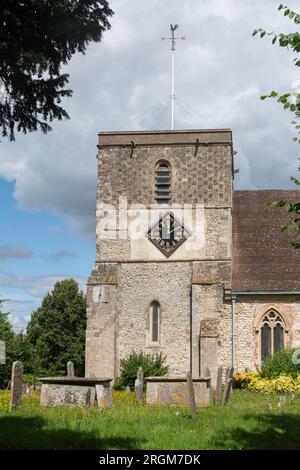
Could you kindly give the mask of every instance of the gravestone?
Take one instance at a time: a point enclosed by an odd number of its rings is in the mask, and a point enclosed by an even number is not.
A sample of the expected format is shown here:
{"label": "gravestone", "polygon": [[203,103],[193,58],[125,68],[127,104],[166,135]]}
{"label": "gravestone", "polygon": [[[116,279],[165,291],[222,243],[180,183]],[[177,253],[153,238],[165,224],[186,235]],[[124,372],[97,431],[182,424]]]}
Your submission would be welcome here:
{"label": "gravestone", "polygon": [[135,393],[137,402],[141,403],[143,400],[143,390],[141,381],[137,378],[135,381]]}
{"label": "gravestone", "polygon": [[11,410],[20,406],[21,399],[22,395],[23,370],[23,366],[20,361],[16,361],[12,363],[11,384],[11,391],[10,404],[9,409]]}
{"label": "gravestone", "polygon": [[131,386],[126,386],[125,388],[125,392],[129,394],[130,394],[130,390],[131,392],[130,387]]}
{"label": "gravestone", "polygon": [[223,370],[222,366],[219,366],[217,370],[217,375],[216,392],[216,402],[219,403],[220,403],[221,399],[222,385],[222,374]]}
{"label": "gravestone", "polygon": [[67,376],[70,377],[75,377],[74,365],[72,361],[68,361],[67,366]]}
{"label": "gravestone", "polygon": [[109,383],[105,384],[97,384],[95,385],[98,408],[108,408],[110,407],[112,403],[112,399],[111,388]]}
{"label": "gravestone", "polygon": [[6,351],[5,342],[1,340],[0,341],[0,364],[4,365],[6,362]]}
{"label": "gravestone", "polygon": [[197,412],[195,397],[194,389],[193,385],[192,376],[190,372],[187,372],[186,378],[187,380],[187,384],[189,400],[191,409],[191,413],[192,419],[195,419]]}
{"label": "gravestone", "polygon": [[139,367],[137,374],[137,379],[141,382],[142,388],[143,390],[144,386],[144,372],[142,367]]}
{"label": "gravestone", "polygon": [[228,367],[226,370],[225,383],[225,387],[229,379],[232,379],[234,371],[234,368],[232,367]]}
{"label": "gravestone", "polygon": [[225,386],[226,386],[229,376],[230,368],[228,367],[226,368],[225,377]]}
{"label": "gravestone", "polygon": [[[212,402],[212,398],[213,400],[212,393],[211,381],[210,379],[209,386],[209,400],[211,404]],[[211,373],[209,368],[207,367],[206,366],[204,373],[204,377],[210,377],[211,379]]]}
{"label": "gravestone", "polygon": [[226,384],[222,398],[222,405],[225,406],[228,402],[232,388],[232,378],[229,378]]}

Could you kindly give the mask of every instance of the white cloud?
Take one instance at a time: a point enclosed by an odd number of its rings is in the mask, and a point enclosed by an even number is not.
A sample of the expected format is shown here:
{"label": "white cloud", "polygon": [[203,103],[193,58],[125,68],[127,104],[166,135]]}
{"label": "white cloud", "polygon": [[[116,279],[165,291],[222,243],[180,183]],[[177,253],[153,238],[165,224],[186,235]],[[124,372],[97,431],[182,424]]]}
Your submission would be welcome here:
{"label": "white cloud", "polygon": [[[278,1],[244,0],[185,0],[150,0],[146,3],[135,0],[113,0],[111,6],[115,12],[110,31],[105,33],[102,43],[92,45],[85,56],[76,55],[67,69],[71,76],[71,86],[74,91],[73,97],[64,102],[72,120],[53,124],[54,131],[46,136],[37,133],[18,137],[15,143],[1,142],[0,176],[16,182],[14,195],[20,208],[31,210],[48,209],[61,218],[72,230],[92,238],[95,232],[96,156],[97,132],[101,129],[117,129],[124,123],[170,94],[170,65],[169,44],[159,38],[169,35],[169,23],[180,23],[179,35],[186,35],[187,41],[178,43],[176,55],[176,91],[178,99],[188,103],[206,118],[197,115],[200,127],[208,127],[207,121],[215,123],[219,127],[232,127],[235,146],[239,149],[238,165],[241,173],[236,177],[236,187],[273,188],[289,186],[289,176],[296,173],[298,148],[291,140],[290,116],[281,110],[279,105],[273,101],[260,101],[259,96],[272,90],[286,91],[298,76],[292,61],[293,54],[272,45],[269,39],[260,39],[251,35],[254,28],[262,26],[269,30],[290,31],[297,28],[277,11]],[[187,123],[183,115],[178,119],[177,126],[186,127]],[[150,128],[155,120],[151,116],[142,124]],[[290,0],[290,8],[297,8],[297,1]],[[167,126],[168,122],[166,117],[161,126]]]}
{"label": "white cloud", "polygon": [[[53,289],[54,285],[57,281],[61,281],[67,278],[67,276],[46,275],[44,276],[22,276],[16,275],[12,273],[0,272],[0,284],[2,287],[16,289],[22,289],[28,294],[32,296],[41,297]],[[85,291],[86,287],[86,278],[81,276],[73,277],[78,283],[81,290]],[[8,300],[12,301],[15,299],[10,299]]]}
{"label": "white cloud", "polygon": [[47,260],[50,262],[58,262],[65,258],[76,258],[77,256],[77,254],[75,252],[66,250],[59,250],[47,256]]}
{"label": "white cloud", "polygon": [[17,259],[32,258],[33,255],[31,250],[26,247],[16,246],[6,244],[8,245],[0,245],[0,260],[3,259],[7,259],[12,258]]}

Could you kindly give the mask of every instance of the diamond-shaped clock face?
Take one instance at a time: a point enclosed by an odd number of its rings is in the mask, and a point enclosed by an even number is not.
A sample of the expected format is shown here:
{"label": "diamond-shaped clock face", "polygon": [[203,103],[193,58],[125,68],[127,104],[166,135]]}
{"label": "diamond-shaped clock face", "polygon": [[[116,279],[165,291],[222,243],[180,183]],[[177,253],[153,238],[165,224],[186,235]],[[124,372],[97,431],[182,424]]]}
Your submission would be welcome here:
{"label": "diamond-shaped clock face", "polygon": [[167,257],[171,256],[182,243],[191,235],[191,231],[186,227],[185,227],[183,223],[178,220],[172,212],[168,212],[159,218],[159,220],[148,229],[147,234],[148,239]]}

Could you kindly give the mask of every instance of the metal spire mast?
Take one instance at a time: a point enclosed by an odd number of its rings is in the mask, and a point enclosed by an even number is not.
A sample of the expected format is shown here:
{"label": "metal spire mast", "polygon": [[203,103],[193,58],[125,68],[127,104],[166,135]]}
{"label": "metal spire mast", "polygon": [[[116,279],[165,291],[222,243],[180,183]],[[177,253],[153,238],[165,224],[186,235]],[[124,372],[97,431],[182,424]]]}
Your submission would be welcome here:
{"label": "metal spire mast", "polygon": [[171,130],[174,130],[174,114],[175,94],[175,57],[176,41],[179,40],[183,40],[187,39],[184,36],[180,37],[175,37],[175,31],[180,27],[177,24],[173,25],[171,23],[170,27],[171,33],[171,37],[164,37],[160,39],[165,40],[170,40],[171,42],[171,50],[172,64],[171,85]]}

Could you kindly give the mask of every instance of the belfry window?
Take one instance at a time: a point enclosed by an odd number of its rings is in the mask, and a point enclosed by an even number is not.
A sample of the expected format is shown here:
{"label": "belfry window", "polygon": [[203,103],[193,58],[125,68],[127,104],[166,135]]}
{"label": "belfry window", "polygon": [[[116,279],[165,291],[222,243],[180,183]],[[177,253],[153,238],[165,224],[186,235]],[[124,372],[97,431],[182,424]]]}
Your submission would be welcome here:
{"label": "belfry window", "polygon": [[150,333],[151,343],[157,343],[159,342],[160,330],[160,308],[159,303],[155,301],[154,303],[153,301],[150,307]]}
{"label": "belfry window", "polygon": [[159,205],[164,203],[167,204],[170,202],[171,194],[171,170],[170,165],[166,162],[161,162],[156,166],[155,175],[155,191],[156,201]]}
{"label": "belfry window", "polygon": [[276,351],[284,347],[284,339],[285,325],[283,320],[280,314],[274,310],[269,310],[263,317],[261,321],[260,329],[261,347],[261,361],[263,362],[268,356],[272,356]]}

